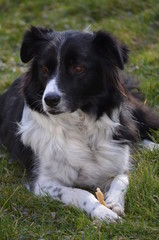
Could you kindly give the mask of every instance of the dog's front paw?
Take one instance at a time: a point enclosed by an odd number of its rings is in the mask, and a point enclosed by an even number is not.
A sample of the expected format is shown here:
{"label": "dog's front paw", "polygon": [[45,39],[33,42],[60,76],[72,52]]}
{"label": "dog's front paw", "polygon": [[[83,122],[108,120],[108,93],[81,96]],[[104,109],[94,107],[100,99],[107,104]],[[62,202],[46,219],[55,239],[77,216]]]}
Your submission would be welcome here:
{"label": "dog's front paw", "polygon": [[125,207],[121,206],[121,204],[117,202],[112,200],[109,198],[106,199],[106,204],[107,208],[109,208],[110,209],[118,215],[120,216],[124,216],[124,208]]}
{"label": "dog's front paw", "polygon": [[93,218],[95,218],[108,222],[106,223],[115,222],[122,219],[116,214],[116,213],[104,206],[100,204],[92,211],[91,216]]}

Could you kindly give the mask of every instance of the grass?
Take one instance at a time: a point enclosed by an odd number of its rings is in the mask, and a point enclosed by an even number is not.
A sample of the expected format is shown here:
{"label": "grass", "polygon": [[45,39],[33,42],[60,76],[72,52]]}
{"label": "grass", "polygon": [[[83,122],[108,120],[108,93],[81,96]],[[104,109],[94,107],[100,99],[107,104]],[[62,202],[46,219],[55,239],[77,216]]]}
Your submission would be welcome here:
{"label": "grass", "polygon": [[[122,41],[128,45],[131,51],[130,56],[130,60],[125,71],[134,76],[141,83],[141,87],[148,104],[158,109],[159,103],[159,27],[159,4],[158,0],[82,0],[71,1],[67,0],[39,0],[35,1],[27,0],[0,0],[0,92],[4,92],[16,77],[17,77],[27,68],[21,63],[19,55],[20,46],[23,33],[31,25],[41,25],[58,30],[73,29],[82,29],[91,24],[94,30],[101,29],[110,31]],[[25,188],[25,172],[15,161],[12,165],[8,161],[8,156],[6,152],[0,152],[1,156],[0,163],[0,239],[77,239],[110,239],[118,240],[135,239],[155,239],[159,239],[159,151],[147,151],[140,149],[134,155],[134,167],[130,177],[130,184],[126,198],[126,215],[122,223],[112,224],[108,225],[105,223],[98,224],[93,221],[85,214],[74,208],[65,206],[61,203],[53,200],[48,197],[40,198],[35,196]],[[158,142],[159,138],[156,134],[156,139]]]}

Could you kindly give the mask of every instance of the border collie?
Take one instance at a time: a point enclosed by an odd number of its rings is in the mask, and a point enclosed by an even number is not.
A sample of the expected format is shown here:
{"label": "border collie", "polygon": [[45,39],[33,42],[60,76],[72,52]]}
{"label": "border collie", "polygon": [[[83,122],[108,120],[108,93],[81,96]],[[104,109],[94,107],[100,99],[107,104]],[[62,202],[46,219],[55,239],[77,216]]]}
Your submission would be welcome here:
{"label": "border collie", "polygon": [[[32,27],[25,33],[21,48],[21,59],[23,63],[29,63],[28,71],[14,82],[6,92],[0,96],[0,144],[6,146],[12,159],[18,159],[23,163],[31,177],[30,188],[37,195],[50,195],[53,199],[60,200],[65,204],[70,204],[87,212],[92,218],[96,218],[110,222],[118,220],[124,212],[124,196],[129,183],[128,174],[131,164],[130,151],[132,144],[144,139],[149,139],[150,129],[158,130],[159,126],[159,120],[158,115],[141,103],[124,83],[120,73],[128,59],[128,49],[110,34],[102,31],[92,32],[70,31],[58,32],[41,28]],[[94,191],[99,186],[105,194],[106,207],[100,204],[93,194],[79,188],[89,188]]]}

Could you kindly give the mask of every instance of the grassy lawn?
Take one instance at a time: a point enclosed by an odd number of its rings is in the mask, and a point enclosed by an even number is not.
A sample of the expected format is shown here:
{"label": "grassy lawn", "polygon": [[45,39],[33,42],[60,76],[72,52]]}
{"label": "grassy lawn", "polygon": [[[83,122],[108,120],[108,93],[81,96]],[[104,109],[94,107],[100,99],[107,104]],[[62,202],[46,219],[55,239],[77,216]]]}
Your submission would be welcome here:
{"label": "grassy lawn", "polygon": [[[22,0],[0,0],[0,92],[3,92],[26,68],[20,61],[19,53],[22,37],[25,30],[31,25],[41,26],[41,25],[58,30],[75,29],[82,29],[91,24],[94,31],[101,29],[109,31],[130,47],[130,59],[125,72],[134,76],[139,81],[146,100],[149,105],[159,109],[159,0],[78,0],[74,1],[68,0]],[[85,214],[74,208],[65,206],[61,203],[54,201],[48,197],[42,198],[36,197],[26,189],[24,185],[25,179],[25,171],[19,167],[17,163],[9,164],[8,160],[8,156],[6,152],[0,152],[0,240],[11,239],[80,239],[105,239],[112,240],[139,239],[143,240],[154,239],[159,239],[159,150],[147,151],[140,149],[134,155],[134,167],[130,177],[130,185],[126,199],[126,215],[121,223],[107,225],[106,223],[97,223],[93,221]],[[156,141],[159,140],[159,134],[156,134]]]}

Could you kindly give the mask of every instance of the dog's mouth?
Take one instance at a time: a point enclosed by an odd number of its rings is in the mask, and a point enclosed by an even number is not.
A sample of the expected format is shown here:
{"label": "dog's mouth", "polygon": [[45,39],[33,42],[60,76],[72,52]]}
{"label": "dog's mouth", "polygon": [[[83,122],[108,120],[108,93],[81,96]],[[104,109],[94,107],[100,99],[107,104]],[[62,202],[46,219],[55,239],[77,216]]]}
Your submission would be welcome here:
{"label": "dog's mouth", "polygon": [[53,109],[46,112],[49,114],[54,115],[62,114],[64,112],[62,111]]}
{"label": "dog's mouth", "polygon": [[42,105],[43,105],[43,109],[46,114],[55,115],[60,114],[64,112],[58,105],[54,107],[49,106],[44,103],[46,102],[43,102]]}
{"label": "dog's mouth", "polygon": [[68,100],[66,101],[67,100],[63,100],[61,101],[55,106],[48,106],[45,102],[44,100],[42,103],[43,109],[46,114],[52,115],[56,115],[64,113],[71,113],[77,110],[78,109],[77,106],[72,105]]}

